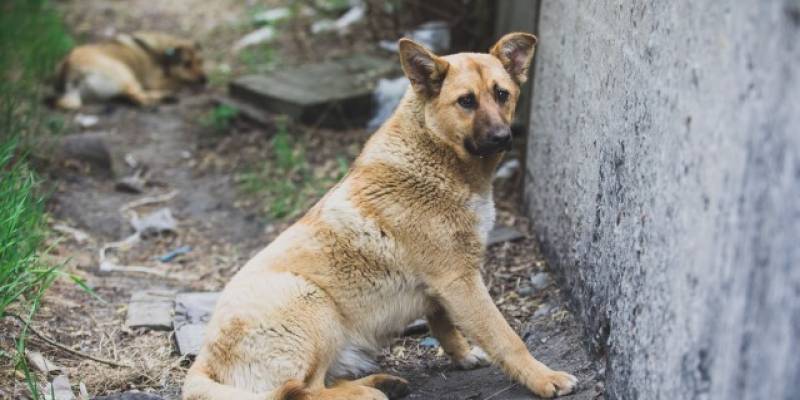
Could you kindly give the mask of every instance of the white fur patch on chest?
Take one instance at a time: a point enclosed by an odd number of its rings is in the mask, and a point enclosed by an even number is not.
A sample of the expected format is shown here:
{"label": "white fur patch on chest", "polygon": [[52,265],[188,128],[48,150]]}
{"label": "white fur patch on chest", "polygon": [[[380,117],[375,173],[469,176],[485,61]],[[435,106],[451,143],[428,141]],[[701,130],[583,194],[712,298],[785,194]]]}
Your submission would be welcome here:
{"label": "white fur patch on chest", "polygon": [[474,213],[478,222],[477,227],[479,239],[484,243],[487,242],[489,232],[490,232],[494,225],[496,213],[492,193],[491,191],[485,194],[474,194],[469,200],[467,204],[468,208]]}

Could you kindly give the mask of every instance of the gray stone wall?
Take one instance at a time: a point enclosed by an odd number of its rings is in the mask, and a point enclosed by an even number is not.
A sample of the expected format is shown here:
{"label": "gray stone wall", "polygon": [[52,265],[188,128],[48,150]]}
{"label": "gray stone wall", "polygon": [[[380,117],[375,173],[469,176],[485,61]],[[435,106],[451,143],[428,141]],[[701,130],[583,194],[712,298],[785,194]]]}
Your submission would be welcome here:
{"label": "gray stone wall", "polygon": [[800,1],[689,1],[592,2],[542,1],[539,22],[540,43],[535,60],[532,118],[526,166],[526,202],[542,247],[569,289],[596,351],[607,353],[607,399],[800,399],[800,42]]}

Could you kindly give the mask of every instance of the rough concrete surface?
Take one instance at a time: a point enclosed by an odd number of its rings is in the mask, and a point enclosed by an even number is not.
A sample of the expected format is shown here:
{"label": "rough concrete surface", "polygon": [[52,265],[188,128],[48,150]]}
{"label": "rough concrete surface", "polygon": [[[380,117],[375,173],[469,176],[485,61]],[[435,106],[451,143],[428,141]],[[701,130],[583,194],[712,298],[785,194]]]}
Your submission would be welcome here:
{"label": "rough concrete surface", "polygon": [[526,197],[536,234],[553,267],[567,283],[596,350],[608,353],[606,396],[610,399],[797,399],[800,388],[800,118],[800,1],[733,2],[701,1],[666,2],[651,0],[639,2],[542,1],[526,174]]}

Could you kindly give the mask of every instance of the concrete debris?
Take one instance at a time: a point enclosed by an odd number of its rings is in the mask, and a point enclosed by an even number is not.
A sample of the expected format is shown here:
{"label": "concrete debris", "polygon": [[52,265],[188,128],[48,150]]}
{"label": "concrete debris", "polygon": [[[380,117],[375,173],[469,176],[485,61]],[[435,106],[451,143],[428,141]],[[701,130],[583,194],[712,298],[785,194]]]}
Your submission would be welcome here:
{"label": "concrete debris", "polygon": [[66,375],[60,375],[55,378],[43,388],[42,393],[45,400],[75,400],[76,398],[72,391],[70,381]]}
{"label": "concrete debris", "polygon": [[61,372],[63,372],[63,367],[56,364],[50,360],[46,358],[38,351],[26,350],[25,352],[28,363],[32,366],[38,371],[47,374],[51,374]]}
{"label": "concrete debris", "polygon": [[195,293],[186,293],[178,294],[175,300],[176,306],[174,319],[175,335],[179,351],[181,355],[197,355],[202,345],[206,325],[210,318],[219,296],[219,292],[197,292]]}
{"label": "concrete debris", "polygon": [[143,328],[153,330],[170,330],[173,326],[173,313],[175,292],[168,290],[147,290],[134,292],[129,303],[126,324],[127,327],[132,329]]}

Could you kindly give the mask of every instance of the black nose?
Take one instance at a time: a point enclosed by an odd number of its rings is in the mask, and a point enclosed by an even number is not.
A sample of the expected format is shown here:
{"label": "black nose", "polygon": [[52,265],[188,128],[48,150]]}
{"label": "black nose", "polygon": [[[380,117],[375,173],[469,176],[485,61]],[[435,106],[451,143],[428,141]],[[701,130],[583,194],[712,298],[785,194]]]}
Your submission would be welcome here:
{"label": "black nose", "polygon": [[492,129],[488,134],[488,141],[493,145],[500,147],[509,147],[511,143],[512,137],[511,131],[510,127],[506,126],[499,126]]}

